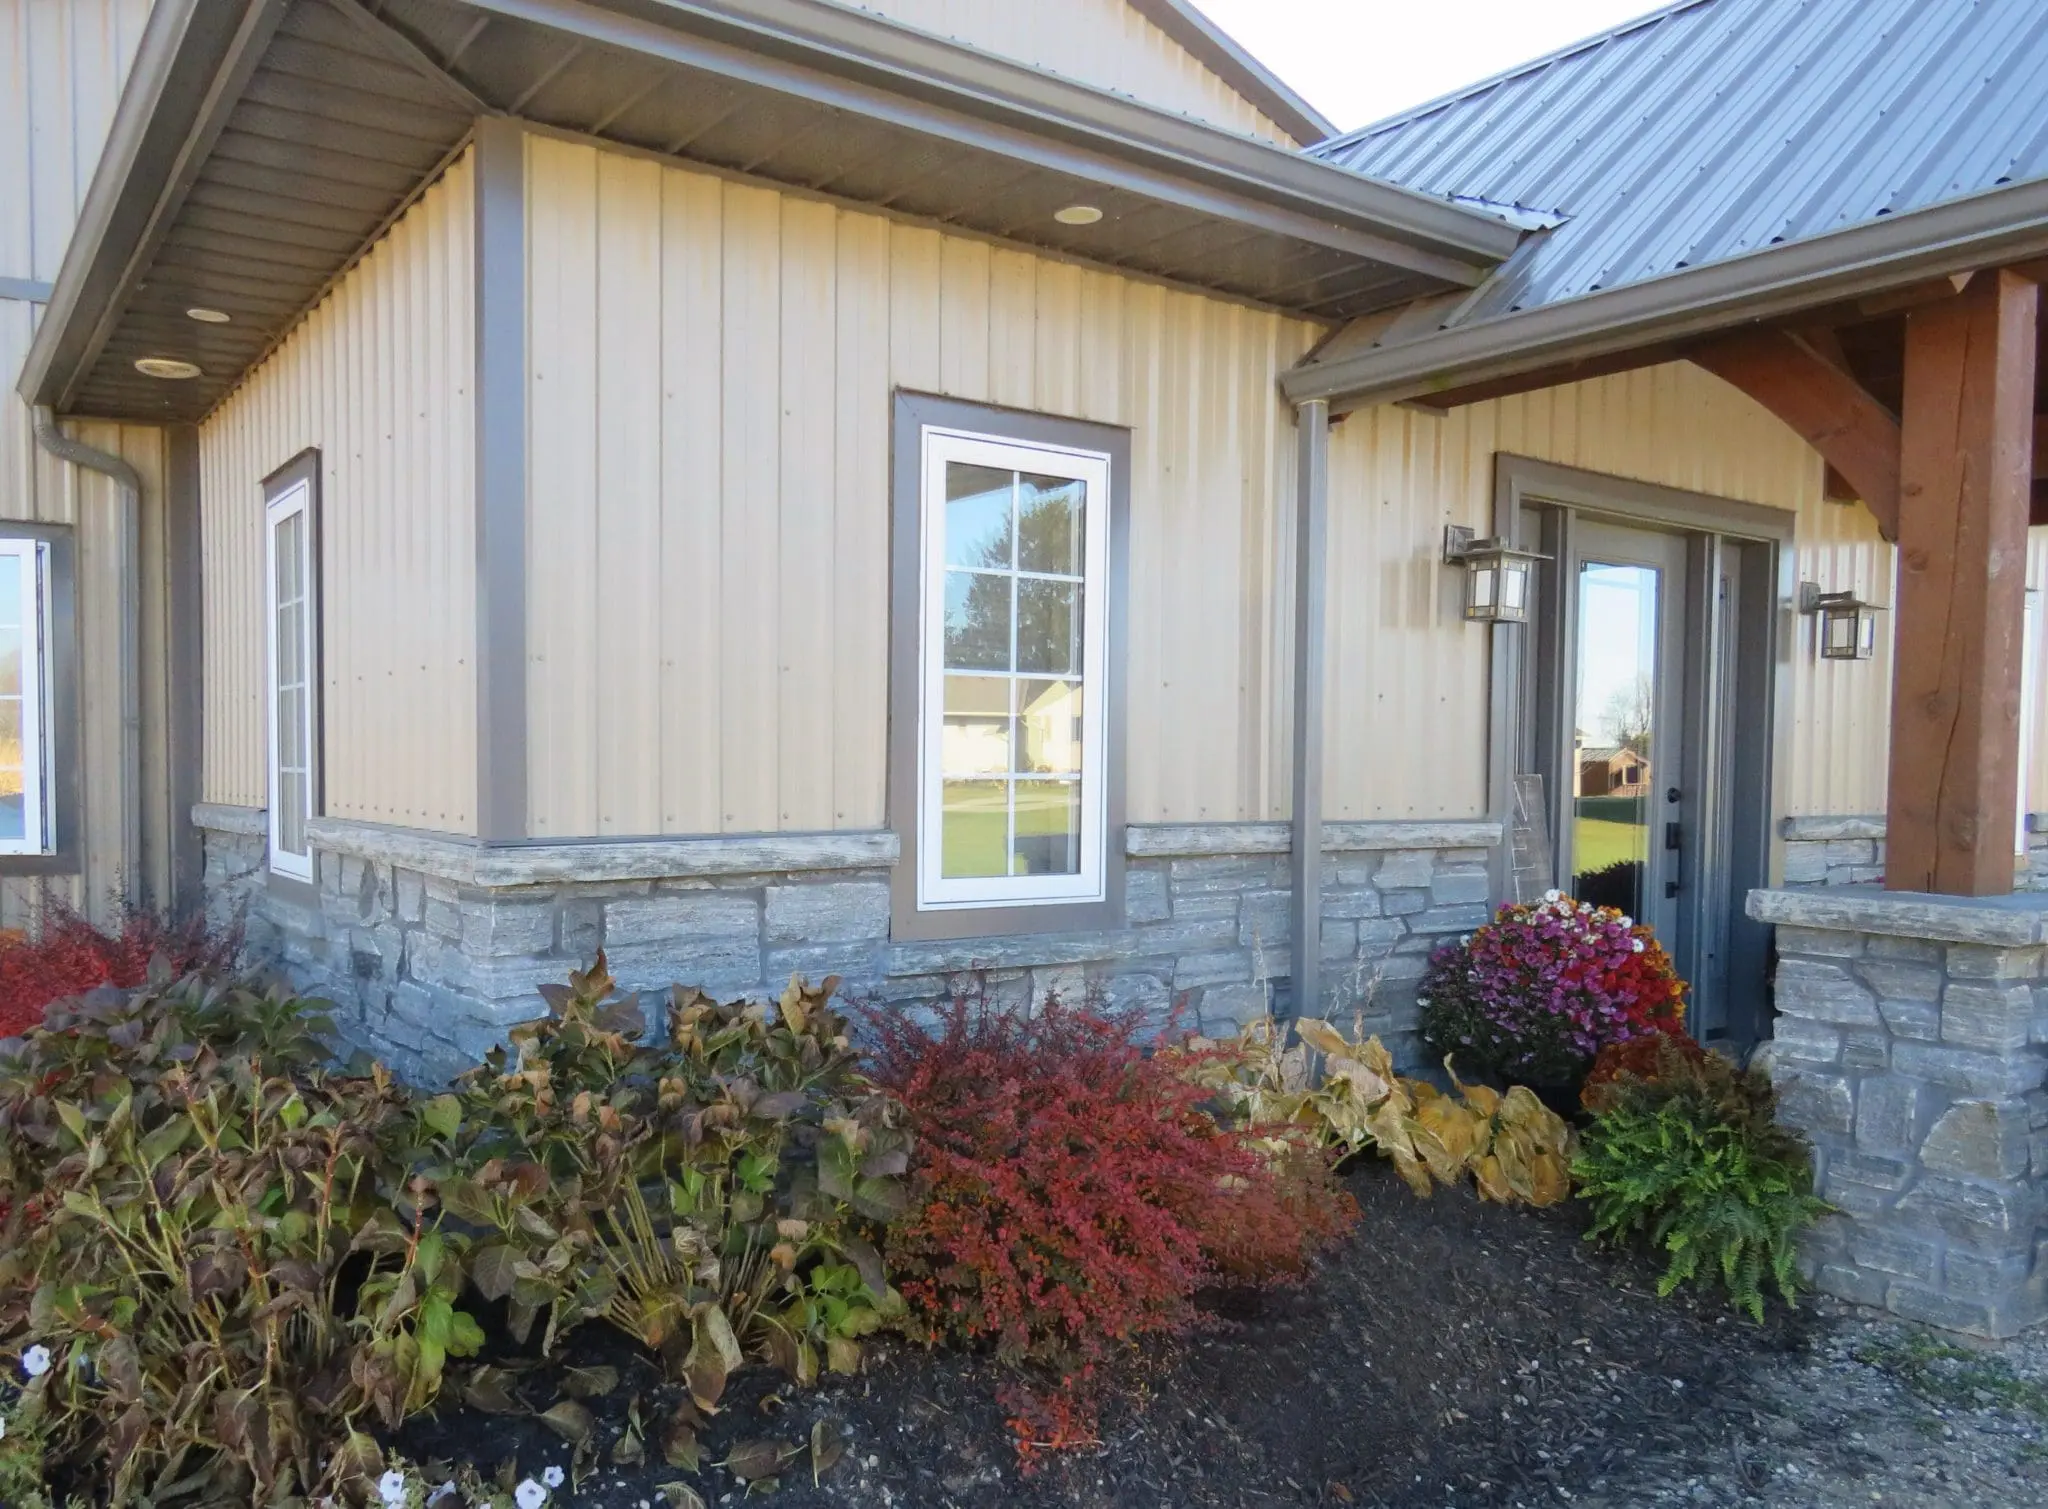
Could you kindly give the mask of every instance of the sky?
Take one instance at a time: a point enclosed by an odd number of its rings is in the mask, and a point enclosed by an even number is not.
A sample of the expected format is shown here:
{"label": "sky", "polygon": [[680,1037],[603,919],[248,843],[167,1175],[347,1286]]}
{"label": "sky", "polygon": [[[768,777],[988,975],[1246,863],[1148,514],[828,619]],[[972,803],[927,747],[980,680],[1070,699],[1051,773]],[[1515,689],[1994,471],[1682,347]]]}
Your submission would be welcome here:
{"label": "sky", "polygon": [[1357,128],[1663,6],[1662,0],[1196,0],[1202,11],[1344,131]]}

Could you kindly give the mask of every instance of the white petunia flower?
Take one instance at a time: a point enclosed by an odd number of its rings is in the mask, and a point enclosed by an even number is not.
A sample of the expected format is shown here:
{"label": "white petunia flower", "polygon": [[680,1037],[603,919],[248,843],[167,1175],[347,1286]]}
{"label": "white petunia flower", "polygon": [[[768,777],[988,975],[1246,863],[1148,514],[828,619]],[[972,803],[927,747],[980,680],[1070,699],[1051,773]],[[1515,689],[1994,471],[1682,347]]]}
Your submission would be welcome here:
{"label": "white petunia flower", "polygon": [[531,1478],[521,1481],[513,1492],[518,1509],[541,1509],[548,1499],[548,1490]]}
{"label": "white petunia flower", "polygon": [[1560,890],[1553,888],[1545,891],[1543,898],[1544,901],[1553,903],[1561,899],[1562,893]]}
{"label": "white petunia flower", "polygon": [[1633,918],[1627,915],[1623,915],[1619,920],[1620,927],[1626,928],[1632,928],[1634,924]]}
{"label": "white petunia flower", "polygon": [[395,1507],[403,1504],[406,1497],[408,1484],[405,1472],[394,1469],[384,1472],[379,1481],[378,1488],[380,1497],[385,1505]]}
{"label": "white petunia flower", "polygon": [[21,1356],[21,1366],[24,1373],[31,1379],[38,1378],[48,1372],[52,1364],[52,1355],[48,1347],[38,1344],[28,1348]]}
{"label": "white petunia flower", "polygon": [[559,1465],[551,1465],[543,1470],[541,1480],[545,1487],[551,1490],[560,1488],[565,1480],[565,1472]]}
{"label": "white petunia flower", "polygon": [[1639,953],[1644,952],[1645,946],[1642,939],[1631,939],[1632,948],[1632,952]]}
{"label": "white petunia flower", "polygon": [[4,1416],[0,1416],[0,1440],[4,1440],[6,1432],[6,1421]]}

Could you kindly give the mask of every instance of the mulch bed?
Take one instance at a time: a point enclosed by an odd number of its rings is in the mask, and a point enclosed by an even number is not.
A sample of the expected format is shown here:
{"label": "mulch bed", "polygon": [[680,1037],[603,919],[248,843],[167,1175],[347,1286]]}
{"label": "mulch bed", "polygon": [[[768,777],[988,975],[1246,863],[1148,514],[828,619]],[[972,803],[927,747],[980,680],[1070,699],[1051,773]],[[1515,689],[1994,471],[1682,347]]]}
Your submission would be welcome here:
{"label": "mulch bed", "polygon": [[[1459,1190],[1418,1201],[1380,1163],[1365,1161],[1348,1180],[1366,1213],[1358,1231],[1309,1283],[1295,1289],[1210,1296],[1211,1325],[1171,1346],[1154,1348],[1114,1385],[1097,1446],[1059,1455],[1023,1475],[996,1394],[1010,1376],[987,1361],[881,1345],[863,1375],[800,1392],[763,1367],[741,1374],[703,1439],[705,1470],[692,1478],[659,1461],[659,1426],[650,1426],[649,1465],[618,1470],[609,1453],[635,1402],[643,1420],[659,1421],[680,1395],[637,1351],[597,1326],[569,1339],[563,1362],[617,1367],[623,1380],[611,1395],[590,1401],[605,1448],[563,1503],[659,1507],[659,1484],[686,1479],[710,1504],[739,1503],[746,1486],[717,1464],[741,1441],[805,1442],[817,1421],[843,1432],[850,1450],[815,1484],[806,1453],[789,1462],[770,1501],[787,1509],[851,1505],[935,1509],[1185,1509],[1272,1505],[1477,1505],[1557,1502],[1615,1480],[1724,1453],[1735,1422],[1752,1420],[1750,1386],[1767,1356],[1805,1348],[1810,1323],[1778,1311],[1760,1328],[1712,1296],[1656,1298],[1654,1263],[1587,1248],[1577,1209],[1536,1212],[1488,1205]],[[395,1444],[416,1460],[465,1458],[488,1470],[510,1457],[524,1474],[569,1461],[568,1446],[531,1418],[447,1408],[409,1423]],[[549,1371],[525,1375],[520,1390],[539,1409],[559,1397]]]}

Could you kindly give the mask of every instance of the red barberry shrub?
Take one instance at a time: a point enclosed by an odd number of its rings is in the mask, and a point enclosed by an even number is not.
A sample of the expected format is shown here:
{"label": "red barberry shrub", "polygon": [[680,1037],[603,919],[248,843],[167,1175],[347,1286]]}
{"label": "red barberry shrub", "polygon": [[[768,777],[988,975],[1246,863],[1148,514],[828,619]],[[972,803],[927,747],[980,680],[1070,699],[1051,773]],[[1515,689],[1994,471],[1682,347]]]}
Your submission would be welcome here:
{"label": "red barberry shrub", "polygon": [[1056,1439],[1086,1435],[1087,1420],[1073,1411],[1071,1388],[1121,1344],[1191,1324],[1196,1290],[1220,1279],[1264,1283],[1302,1273],[1315,1247],[1347,1229],[1357,1211],[1319,1160],[1216,1122],[1203,1109],[1209,1092],[1189,1082],[1186,1055],[1148,1055],[1141,1021],[1051,999],[1035,1014],[957,998],[933,1035],[901,1016],[876,1012],[873,1078],[904,1103],[916,1141],[913,1211],[890,1230],[889,1261],[921,1340],[992,1347],[1003,1359],[1047,1363],[1069,1383],[1068,1402],[1016,1413],[1057,1424]]}
{"label": "red barberry shrub", "polygon": [[239,930],[211,931],[201,917],[175,922],[146,909],[127,909],[112,928],[101,929],[73,910],[52,903],[45,911],[38,935],[0,944],[0,1038],[20,1035],[39,1023],[48,1004],[105,985],[131,989],[145,982],[152,957],[163,954],[174,974],[230,968],[240,948]]}

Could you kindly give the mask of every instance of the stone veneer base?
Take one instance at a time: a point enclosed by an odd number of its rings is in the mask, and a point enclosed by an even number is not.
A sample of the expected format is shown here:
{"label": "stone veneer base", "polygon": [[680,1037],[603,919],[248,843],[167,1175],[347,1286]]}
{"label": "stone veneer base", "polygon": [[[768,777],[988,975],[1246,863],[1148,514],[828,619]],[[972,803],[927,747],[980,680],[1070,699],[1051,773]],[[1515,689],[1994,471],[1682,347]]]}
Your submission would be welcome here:
{"label": "stone veneer base", "polygon": [[2032,893],[1978,900],[1839,888],[1752,892],[1748,915],[1776,926],[1776,1031],[1768,1057],[1785,1118],[1812,1138],[1819,1191],[1840,1212],[1818,1225],[1804,1255],[1813,1281],[1822,1291],[1937,1326],[1992,1337],[2007,1337],[2048,1317],[2048,953],[2048,899]]}
{"label": "stone veneer base", "polygon": [[[1787,889],[1806,889],[1824,886],[1882,884],[1885,855],[1886,817],[1874,815],[1785,817],[1778,822],[1784,850],[1783,886]],[[2048,891],[2048,814],[2031,814],[2027,821],[2027,853],[2015,856],[2015,888],[2027,891]]]}
{"label": "stone veneer base", "polygon": [[[919,1009],[982,985],[1003,1000],[1099,992],[1111,1003],[1222,1036],[1275,1008],[1289,970],[1288,828],[1285,824],[1141,825],[1128,830],[1124,927],[1105,932],[1043,934],[937,943],[891,941],[889,880],[899,843],[890,831],[499,845],[326,818],[311,824],[320,880],[316,891],[267,884],[263,812],[203,803],[192,816],[205,837],[207,905],[216,921],[243,914],[253,955],[280,965],[297,987],[334,1000],[347,1038],[418,1081],[442,1081],[472,1064],[513,1025],[540,1012],[535,987],[585,965],[601,946],[621,984],[641,990],[688,983],[728,997],[776,992],[792,973],[841,976],[848,999]],[[1488,857],[1501,828],[1488,822],[1330,823],[1325,831],[1323,1015],[1358,1016],[1409,1065],[1419,1057],[1415,987],[1432,947],[1488,917]]]}

